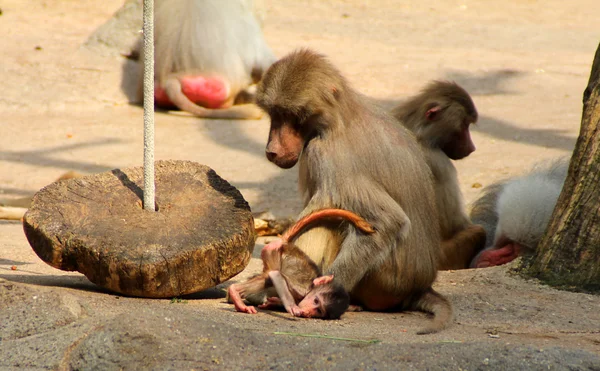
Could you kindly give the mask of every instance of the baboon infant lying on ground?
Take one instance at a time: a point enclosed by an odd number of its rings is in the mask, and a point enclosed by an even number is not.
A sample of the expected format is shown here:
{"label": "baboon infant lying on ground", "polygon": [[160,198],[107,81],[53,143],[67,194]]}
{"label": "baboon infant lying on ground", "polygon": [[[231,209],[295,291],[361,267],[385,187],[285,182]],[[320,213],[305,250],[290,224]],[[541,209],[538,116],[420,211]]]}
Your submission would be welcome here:
{"label": "baboon infant lying on ground", "polygon": [[234,284],[229,287],[227,298],[229,302],[234,304],[237,311],[253,314],[258,312],[255,307],[246,305],[243,300],[250,294],[261,294],[265,301],[258,308],[269,308],[276,305],[283,305],[287,312],[297,317],[337,319],[349,308],[349,295],[339,283],[335,282],[333,275],[323,276],[316,264],[303,252],[290,242],[301,230],[314,221],[323,219],[339,218],[349,221],[366,234],[376,232],[365,220],[350,211],[338,209],[324,209],[315,212],[301,219],[283,234],[282,240],[274,241],[266,245],[261,252],[261,257],[264,265],[262,273],[255,276],[243,283]]}

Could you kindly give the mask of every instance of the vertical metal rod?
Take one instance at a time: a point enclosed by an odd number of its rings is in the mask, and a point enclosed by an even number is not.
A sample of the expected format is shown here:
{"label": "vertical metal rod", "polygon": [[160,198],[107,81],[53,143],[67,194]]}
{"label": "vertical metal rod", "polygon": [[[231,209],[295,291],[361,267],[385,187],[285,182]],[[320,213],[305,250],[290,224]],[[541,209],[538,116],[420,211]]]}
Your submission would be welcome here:
{"label": "vertical metal rod", "polygon": [[145,210],[155,211],[155,194],[154,141],[154,0],[143,0],[143,9],[144,73],[143,78],[144,98],[143,103],[144,113],[143,117],[144,125],[144,179],[143,206]]}

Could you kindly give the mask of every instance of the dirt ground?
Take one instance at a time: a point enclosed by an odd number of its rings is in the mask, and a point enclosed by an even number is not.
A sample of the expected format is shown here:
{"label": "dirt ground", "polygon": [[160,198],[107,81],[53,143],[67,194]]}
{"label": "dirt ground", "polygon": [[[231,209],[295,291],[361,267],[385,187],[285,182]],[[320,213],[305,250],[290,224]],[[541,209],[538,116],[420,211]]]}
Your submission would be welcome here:
{"label": "dirt ground", "polygon": [[[339,321],[293,319],[282,313],[262,312],[254,316],[235,313],[219,287],[177,301],[125,298],[100,290],[80,274],[59,271],[44,264],[29,247],[19,222],[0,221],[0,369],[267,369],[549,369],[600,369],[600,296],[558,291],[514,276],[508,267],[442,272],[435,287],[453,302],[456,314],[454,326],[437,335],[414,335],[429,319],[420,313],[348,313]],[[582,108],[581,100],[600,35],[596,0],[558,1],[513,0],[501,1],[362,1],[282,0],[265,2],[264,35],[278,57],[298,47],[311,47],[329,56],[356,88],[388,105],[418,90],[429,79],[454,79],[472,94],[481,117],[472,134],[478,151],[456,164],[467,203],[475,199],[480,191],[474,184],[488,185],[495,180],[524,171],[536,162],[570,154],[578,134]],[[68,170],[91,173],[142,164],[142,108],[130,105],[121,88],[123,57],[80,48],[87,38],[123,4],[123,0],[5,0],[0,3],[0,79],[3,83],[0,100],[0,198],[15,198],[31,194]],[[203,120],[180,114],[156,113],[156,158],[191,160],[210,166],[239,189],[255,211],[270,210],[277,216],[295,215],[300,209],[296,169],[284,171],[267,162],[264,153],[269,119],[254,121]],[[251,262],[241,278],[259,270],[258,254],[265,240],[259,239]],[[297,337],[308,334],[350,339]]]}

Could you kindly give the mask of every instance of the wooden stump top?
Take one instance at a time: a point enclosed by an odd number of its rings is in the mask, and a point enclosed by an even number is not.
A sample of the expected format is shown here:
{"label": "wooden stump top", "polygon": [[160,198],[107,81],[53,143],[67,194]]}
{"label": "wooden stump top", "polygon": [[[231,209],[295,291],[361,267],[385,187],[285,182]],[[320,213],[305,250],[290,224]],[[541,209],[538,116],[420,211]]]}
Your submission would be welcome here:
{"label": "wooden stump top", "polygon": [[142,209],[143,168],[139,167],[113,171],[53,183],[38,192],[24,218],[24,230],[30,244],[39,257],[51,266],[68,271],[79,271],[99,286],[127,295],[147,297],[171,297],[196,292],[217,285],[242,271],[250,259],[255,240],[253,220],[249,206],[237,189],[221,178],[210,167],[187,161],[157,161],[155,171],[157,213]]}

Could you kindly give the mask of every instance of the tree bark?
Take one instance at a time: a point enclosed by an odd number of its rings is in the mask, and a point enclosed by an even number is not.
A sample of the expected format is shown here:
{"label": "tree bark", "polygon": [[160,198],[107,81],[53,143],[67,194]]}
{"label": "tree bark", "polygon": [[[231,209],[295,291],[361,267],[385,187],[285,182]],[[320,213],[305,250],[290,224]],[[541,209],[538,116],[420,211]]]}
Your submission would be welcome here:
{"label": "tree bark", "polygon": [[580,132],[570,164],[566,181],[545,234],[532,257],[522,259],[520,271],[527,276],[539,278],[545,283],[562,288],[589,291],[600,291],[600,45],[598,46],[593,63],[589,82],[583,96],[583,112]]}

